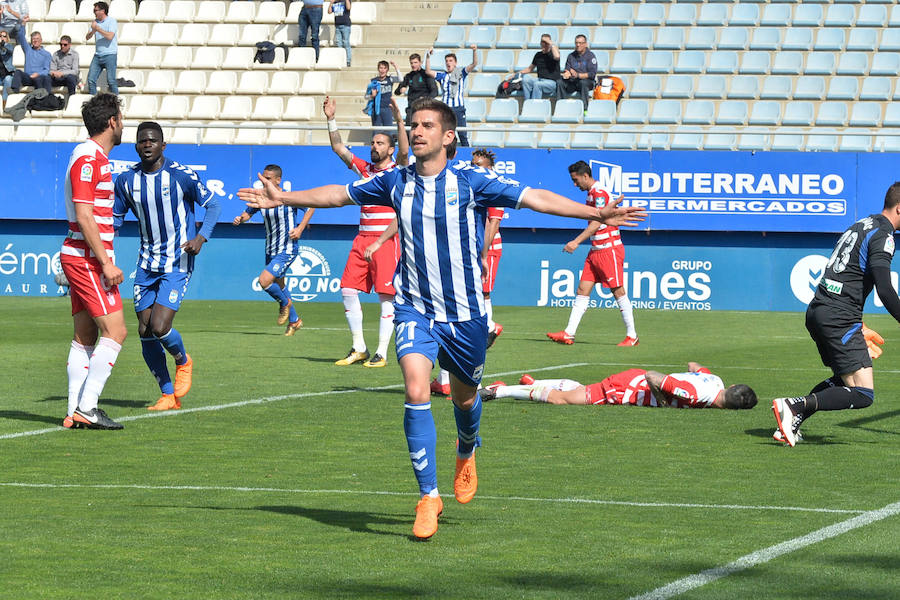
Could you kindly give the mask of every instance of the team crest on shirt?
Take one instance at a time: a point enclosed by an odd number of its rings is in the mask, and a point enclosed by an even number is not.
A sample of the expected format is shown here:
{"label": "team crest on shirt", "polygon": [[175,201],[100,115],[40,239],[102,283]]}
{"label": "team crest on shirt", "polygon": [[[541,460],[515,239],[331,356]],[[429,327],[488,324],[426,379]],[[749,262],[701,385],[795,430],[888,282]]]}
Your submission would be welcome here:
{"label": "team crest on shirt", "polygon": [[80,176],[80,180],[84,182],[90,182],[93,178],[93,166],[90,164],[84,164],[81,168]]}
{"label": "team crest on shirt", "polygon": [[884,252],[885,252],[892,256],[895,250],[895,243],[893,235],[889,235],[885,241],[884,248]]}
{"label": "team crest on shirt", "polygon": [[456,206],[459,201],[459,194],[457,186],[448,186],[445,191],[445,197],[447,206]]}

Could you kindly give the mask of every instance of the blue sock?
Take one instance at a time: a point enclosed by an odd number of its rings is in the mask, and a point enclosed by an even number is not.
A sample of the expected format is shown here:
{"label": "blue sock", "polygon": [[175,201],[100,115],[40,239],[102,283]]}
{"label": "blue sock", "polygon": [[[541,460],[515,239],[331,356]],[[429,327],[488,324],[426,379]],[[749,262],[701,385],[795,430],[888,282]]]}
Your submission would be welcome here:
{"label": "blue sock", "polygon": [[294,309],[293,303],[290,307],[289,312],[289,321],[290,323],[294,323],[299,320],[299,316]]}
{"label": "blue sock", "polygon": [[181,335],[175,328],[171,328],[167,334],[158,338],[164,347],[175,359],[176,365],[181,365],[185,363],[187,359],[187,355]]}
{"label": "blue sock", "polygon": [[454,414],[457,426],[458,436],[458,446],[457,451],[460,458],[468,458],[476,447],[480,446],[481,439],[478,435],[482,410],[482,401],[477,395],[471,408],[467,411],[461,409],[454,404]]}
{"label": "blue sock", "polygon": [[410,456],[421,494],[425,495],[437,488],[436,465],[436,430],[431,410],[431,402],[419,405],[405,404],[404,429],[407,440]]}
{"label": "blue sock", "polygon": [[142,353],[145,362],[157,381],[163,394],[174,394],[174,388],[167,367],[165,352],[159,340],[154,337],[147,338],[141,337]]}
{"label": "blue sock", "polygon": [[278,284],[277,282],[273,282],[271,285],[263,290],[267,293],[283,307],[287,305],[289,300],[288,297],[284,291]]}

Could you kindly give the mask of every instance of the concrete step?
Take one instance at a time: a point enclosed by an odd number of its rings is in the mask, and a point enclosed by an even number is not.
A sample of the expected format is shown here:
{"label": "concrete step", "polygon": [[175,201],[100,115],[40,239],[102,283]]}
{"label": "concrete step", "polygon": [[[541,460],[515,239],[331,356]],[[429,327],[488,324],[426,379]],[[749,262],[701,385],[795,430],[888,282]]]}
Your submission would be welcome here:
{"label": "concrete step", "polygon": [[401,39],[404,46],[422,46],[426,49],[433,44],[438,34],[440,25],[410,24],[407,20],[406,24],[377,24],[364,26],[364,38],[366,46],[385,47],[390,47],[396,44]]}
{"label": "concrete step", "polygon": [[378,18],[380,23],[407,24],[411,21],[415,21],[416,23],[441,25],[446,24],[455,2],[447,0],[394,1],[383,2]]}

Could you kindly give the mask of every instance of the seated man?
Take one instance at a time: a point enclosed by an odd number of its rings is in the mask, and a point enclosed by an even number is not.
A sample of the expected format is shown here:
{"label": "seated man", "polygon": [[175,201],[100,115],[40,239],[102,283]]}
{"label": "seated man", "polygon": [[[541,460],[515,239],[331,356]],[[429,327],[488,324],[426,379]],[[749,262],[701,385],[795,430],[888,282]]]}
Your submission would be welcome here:
{"label": "seated man", "polygon": [[76,90],[79,79],[79,54],[71,47],[71,38],[67,34],[60,37],[60,49],[52,54],[50,69],[51,84],[54,86],[65,86],[70,96],[76,93]]}
{"label": "seated man", "polygon": [[593,91],[597,70],[597,61],[595,56],[588,48],[586,36],[578,34],[575,38],[575,50],[568,55],[564,70],[559,81],[557,94],[559,98],[564,98],[573,93],[579,93],[581,97],[586,111]]}
{"label": "seated man", "polygon": [[536,71],[538,77],[522,77],[523,92],[525,99],[540,99],[546,96],[554,96],[557,92],[558,83],[561,79],[560,66],[560,53],[558,47],[553,43],[549,34],[543,34],[540,41],[541,49],[534,56],[529,66],[508,76],[507,80]]}
{"label": "seated man", "polygon": [[50,53],[42,47],[42,35],[36,31],[32,32],[30,46],[27,42],[24,26],[17,29],[17,38],[25,53],[25,61],[24,70],[16,70],[14,74],[11,88],[14,92],[18,92],[22,86],[32,86],[36,89],[41,88],[46,89],[49,95],[52,87],[49,71],[52,58]]}
{"label": "seated man", "polygon": [[726,388],[721,379],[696,362],[689,362],[687,372],[666,375],[658,372],[639,369],[630,369],[610,376],[598,383],[584,385],[569,379],[537,380],[524,374],[518,386],[506,386],[500,383],[478,390],[483,401],[506,397],[556,404],[597,405],[612,404],[656,407],[665,406],[680,408],[701,408],[750,409],[757,404],[757,396],[751,388],[743,384],[735,384]]}

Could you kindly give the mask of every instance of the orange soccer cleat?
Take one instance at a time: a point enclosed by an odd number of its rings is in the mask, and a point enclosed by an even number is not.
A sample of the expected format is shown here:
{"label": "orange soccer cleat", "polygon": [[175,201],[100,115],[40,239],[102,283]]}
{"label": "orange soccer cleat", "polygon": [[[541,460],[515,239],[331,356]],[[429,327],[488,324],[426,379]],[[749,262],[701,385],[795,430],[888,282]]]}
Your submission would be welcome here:
{"label": "orange soccer cleat", "polygon": [[174,394],[163,394],[154,405],[148,407],[148,410],[160,411],[169,410],[176,410],[181,408],[181,403]]}
{"label": "orange soccer cleat", "polygon": [[289,337],[294,335],[295,332],[301,328],[303,324],[302,319],[298,319],[296,322],[292,322],[287,325],[284,335],[285,336]]}
{"label": "orange soccer cleat", "polygon": [[286,305],[279,308],[279,314],[277,320],[277,325],[284,325],[288,321],[291,305],[292,307],[292,300],[288,298],[288,302]]}
{"label": "orange soccer cleat", "polygon": [[557,343],[565,345],[572,345],[574,342],[574,336],[569,334],[564,331],[560,331],[558,332],[552,332],[546,334],[548,338]]}
{"label": "orange soccer cleat", "polygon": [[530,385],[534,384],[535,380],[532,376],[526,373],[522,375],[519,381],[520,386],[521,385]]}
{"label": "orange soccer cleat", "polygon": [[626,338],[616,345],[621,347],[625,347],[638,346],[639,342],[638,338],[633,338],[627,335]]}
{"label": "orange soccer cleat", "polygon": [[413,528],[413,534],[416,538],[424,540],[429,538],[435,534],[438,528],[438,518],[442,512],[443,508],[442,499],[438,496],[424,495],[416,505],[416,517]]}
{"label": "orange soccer cleat", "polygon": [[437,395],[442,395],[449,396],[451,393],[449,382],[448,384],[441,384],[438,379],[439,378],[434,378],[430,384],[430,390],[432,394]]}
{"label": "orange soccer cleat", "polygon": [[182,365],[176,365],[176,370],[174,386],[174,396],[179,399],[187,395],[192,385],[192,374],[193,362],[190,355],[186,353],[186,362]]}
{"label": "orange soccer cleat", "polygon": [[468,459],[462,459],[457,456],[454,483],[454,492],[457,502],[465,504],[472,500],[476,493],[477,489],[477,475],[474,450],[473,453]]}

